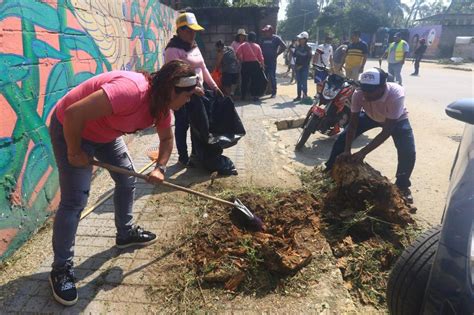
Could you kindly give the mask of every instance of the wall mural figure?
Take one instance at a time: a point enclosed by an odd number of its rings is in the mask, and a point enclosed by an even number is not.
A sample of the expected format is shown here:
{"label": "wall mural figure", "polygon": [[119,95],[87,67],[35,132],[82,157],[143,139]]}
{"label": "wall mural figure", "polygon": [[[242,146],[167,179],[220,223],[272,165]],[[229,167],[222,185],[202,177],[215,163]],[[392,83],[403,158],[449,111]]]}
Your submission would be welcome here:
{"label": "wall mural figure", "polygon": [[50,115],[57,101],[78,84],[99,73],[116,69],[156,71],[161,65],[164,46],[174,32],[175,11],[153,0],[61,0],[44,2],[25,0],[0,0],[0,259],[6,258],[36,231],[55,208],[58,200],[58,176],[48,132]]}

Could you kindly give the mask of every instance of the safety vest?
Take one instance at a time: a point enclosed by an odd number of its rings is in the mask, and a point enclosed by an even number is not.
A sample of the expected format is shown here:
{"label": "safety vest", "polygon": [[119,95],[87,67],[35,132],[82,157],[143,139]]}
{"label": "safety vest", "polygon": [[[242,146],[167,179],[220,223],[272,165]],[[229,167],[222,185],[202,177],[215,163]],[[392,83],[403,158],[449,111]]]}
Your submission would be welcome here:
{"label": "safety vest", "polygon": [[[395,61],[398,62],[402,61],[405,53],[403,48],[404,46],[405,41],[404,40],[400,40],[400,41],[396,47],[395,48]],[[395,43],[396,42],[392,42],[389,46],[389,52],[392,50]]]}

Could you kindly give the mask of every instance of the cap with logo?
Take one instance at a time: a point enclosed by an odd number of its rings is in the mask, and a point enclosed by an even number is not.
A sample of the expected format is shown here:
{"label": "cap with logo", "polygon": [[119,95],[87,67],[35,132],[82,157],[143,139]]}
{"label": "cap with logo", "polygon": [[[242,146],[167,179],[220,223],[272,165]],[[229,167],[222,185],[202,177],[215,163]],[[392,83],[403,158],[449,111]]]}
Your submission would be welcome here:
{"label": "cap with logo", "polygon": [[308,39],[309,37],[309,36],[308,32],[304,31],[299,34],[297,36],[298,39]]}
{"label": "cap with logo", "polygon": [[384,85],[386,83],[387,79],[387,74],[382,70],[378,68],[372,68],[360,74],[359,79],[360,87],[362,91],[371,92],[375,90],[379,87]]}
{"label": "cap with logo", "polygon": [[187,13],[181,13],[178,17],[176,21],[176,27],[179,28],[185,26],[186,26],[195,31],[200,31],[204,30],[204,28],[198,24],[197,20],[194,14],[189,12],[185,12]]}

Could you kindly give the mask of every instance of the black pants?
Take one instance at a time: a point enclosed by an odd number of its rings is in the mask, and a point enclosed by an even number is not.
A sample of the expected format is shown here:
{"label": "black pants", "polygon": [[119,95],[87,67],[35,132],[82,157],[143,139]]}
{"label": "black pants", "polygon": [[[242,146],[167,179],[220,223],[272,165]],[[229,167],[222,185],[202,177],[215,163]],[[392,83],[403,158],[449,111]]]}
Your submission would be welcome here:
{"label": "black pants", "polygon": [[414,63],[414,70],[415,68],[414,74],[419,74],[419,69],[421,58],[416,57]]}
{"label": "black pants", "polygon": [[250,84],[250,94],[253,98],[253,96],[258,96],[258,85],[255,81],[258,76],[258,71],[260,71],[260,64],[256,60],[252,62],[243,62],[241,68],[241,96],[243,100],[247,95],[248,90]]}

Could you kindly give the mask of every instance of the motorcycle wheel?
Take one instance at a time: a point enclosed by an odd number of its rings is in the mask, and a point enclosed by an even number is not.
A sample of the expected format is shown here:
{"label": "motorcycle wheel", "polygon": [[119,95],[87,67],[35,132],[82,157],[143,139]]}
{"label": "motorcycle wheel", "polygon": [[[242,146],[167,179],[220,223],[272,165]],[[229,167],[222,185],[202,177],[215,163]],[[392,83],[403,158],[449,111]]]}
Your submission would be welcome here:
{"label": "motorcycle wheel", "polygon": [[313,114],[311,114],[311,115],[307,121],[303,126],[303,131],[302,131],[295,147],[295,151],[300,151],[304,146],[309,137],[316,129],[318,121],[319,118],[317,117]]}

